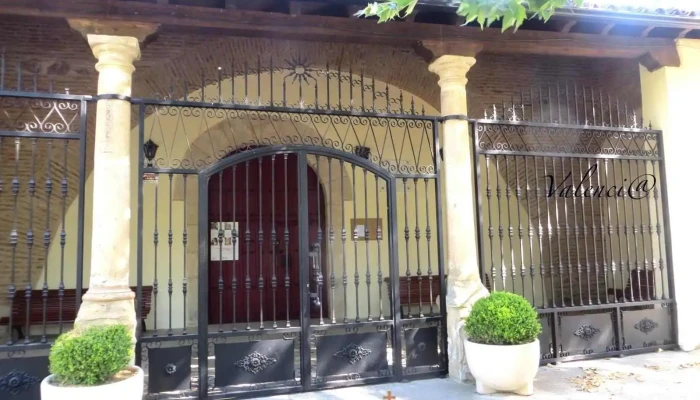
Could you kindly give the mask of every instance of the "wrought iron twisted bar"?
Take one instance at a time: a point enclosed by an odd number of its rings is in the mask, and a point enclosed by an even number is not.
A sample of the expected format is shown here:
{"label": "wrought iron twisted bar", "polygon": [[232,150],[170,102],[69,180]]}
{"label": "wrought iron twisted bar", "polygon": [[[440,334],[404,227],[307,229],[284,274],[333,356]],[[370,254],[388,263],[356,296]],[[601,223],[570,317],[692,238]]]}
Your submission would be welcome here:
{"label": "wrought iron twisted bar", "polygon": [[426,233],[425,232],[427,252],[427,262],[428,266],[427,270],[429,289],[429,316],[434,316],[434,301],[435,297],[433,291],[433,275],[431,253],[431,241],[432,233],[430,223],[430,196],[426,195],[429,193],[428,188],[428,179],[424,177],[425,197]]}
{"label": "wrought iron twisted bar", "polygon": [[183,329],[182,334],[187,335],[187,294],[188,290],[187,271],[187,249],[188,241],[187,218],[187,175],[183,175],[183,231],[182,235],[183,253],[183,278],[182,283],[183,303],[183,307],[182,311],[183,315]]}
{"label": "wrought iron twisted bar", "polygon": [[[334,261],[335,257],[331,256],[330,259],[330,267],[331,275],[330,273],[331,296],[330,306],[331,312],[331,323],[335,325],[336,321],[335,299],[336,279]],[[329,197],[328,201],[329,207],[329,215],[333,215],[333,193],[332,181],[333,183],[332,174],[332,167],[333,159],[329,158],[328,161],[328,178],[329,190],[328,188]],[[335,253],[334,243],[335,237],[333,221],[332,220],[328,222],[329,228],[329,233],[328,237],[329,243],[329,252],[331,255]]]}
{"label": "wrought iron twisted bar", "polygon": [[[511,280],[513,292],[516,292],[516,281],[517,271],[513,244],[514,230],[511,212],[512,205],[511,202],[511,195],[512,191],[510,186],[509,165],[509,158],[504,155],[505,167],[505,178],[506,180],[505,185],[508,227],[508,233],[509,247],[511,266]],[[522,294],[524,297],[524,292]]]}
{"label": "wrought iron twisted bar", "polygon": [[[657,300],[657,287],[656,282],[657,260],[654,254],[654,235],[655,231],[654,227],[651,201],[650,196],[647,196],[646,199],[647,206],[648,226],[652,272],[652,284],[653,290],[651,299]],[[647,171],[651,168],[653,174],[653,165],[651,161],[647,160],[644,164]],[[656,201],[656,193],[652,190],[652,195],[654,198],[655,203]],[[661,243],[659,241],[659,251],[661,251],[660,247]],[[656,204],[654,204],[654,211],[656,208]]]}
{"label": "wrought iron twisted bar", "polygon": [[[420,248],[420,241],[421,231],[419,226],[418,195],[418,182],[417,178],[413,178],[414,196],[415,225],[416,256],[417,264],[416,276],[418,281],[419,318],[424,318],[423,305],[423,294],[422,285],[423,275],[421,267]],[[428,299],[431,304],[433,299]]]}
{"label": "wrought iron twisted bar", "polygon": [[250,298],[251,288],[250,265],[250,245],[251,241],[250,218],[250,193],[249,178],[250,162],[248,159],[245,163],[245,182],[246,204],[246,228],[245,232],[246,254],[246,268],[245,279],[246,301],[246,330],[251,330],[250,319]]}
{"label": "wrought iron twisted bar", "polygon": [[[541,282],[542,294],[542,308],[547,308],[546,281],[546,273],[542,249],[544,237],[544,233],[541,216],[542,218],[540,202],[541,194],[538,177],[540,177],[537,166],[538,157],[532,157],[534,166],[535,186],[535,196],[537,216],[537,235],[539,239],[538,242],[537,247],[539,258],[539,270]],[[528,176],[529,169],[527,166],[527,156],[525,159],[526,179],[527,183],[528,213],[531,210],[529,202],[530,194],[530,180]],[[530,235],[531,259],[532,257],[532,227],[530,227]],[[553,291],[550,295],[554,296]]]}
{"label": "wrought iron twisted bar", "polygon": [[[579,245],[581,233],[578,221],[579,219],[576,204],[576,194],[573,192],[572,199],[572,205],[574,224],[574,236],[576,251],[577,274],[579,297],[579,305],[583,305],[584,301],[583,299],[582,278],[582,267],[580,253],[580,245]],[[573,188],[574,165],[573,158],[569,158],[570,170],[569,176],[572,180],[572,186]],[[567,247],[570,252],[570,248],[567,241]],[[568,255],[570,261],[571,254]],[[572,297],[572,305],[573,303],[573,295]],[[562,169],[562,173],[564,173],[563,168]]]}
{"label": "wrought iron twisted bar", "polygon": [[173,236],[172,211],[173,213],[173,175],[172,173],[168,175],[169,177],[169,192],[168,225],[168,310],[169,308],[168,317],[168,336],[172,336],[173,332],[172,327],[172,300],[173,290],[172,267],[172,258]]}
{"label": "wrought iron twisted bar", "polygon": [[[588,245],[588,231],[586,210],[585,203],[585,191],[584,195],[581,199],[580,203],[582,219],[582,230],[581,232],[583,236],[586,270],[586,276],[588,295],[588,304],[592,306],[592,296],[590,274],[591,276],[591,268]],[[584,178],[583,172],[581,158],[578,158],[579,178],[582,185]],[[598,272],[596,268],[595,276],[596,291],[598,291]],[[599,293],[597,293],[598,297],[598,304],[599,302]],[[581,262],[579,256],[579,264]],[[591,219],[593,216],[591,213]],[[577,246],[578,244],[578,238],[577,240]]]}
{"label": "wrought iron twisted bar", "polygon": [[[625,261],[622,254],[624,248],[622,242],[622,236],[623,226],[621,225],[619,205],[619,197],[615,195],[615,211],[617,230],[619,262],[620,284],[624,287],[626,281],[625,278]],[[615,170],[615,162],[613,159],[611,162],[611,171],[613,175],[613,179],[617,178],[616,177]],[[623,294],[622,299],[623,303],[627,302],[627,298]],[[628,251],[628,258],[629,260],[629,249]],[[623,200],[623,208],[624,206],[624,198]]]}
{"label": "wrought iron twisted bar", "polygon": [[35,170],[36,164],[36,156],[37,138],[31,139],[31,170],[28,184],[29,202],[29,223],[28,230],[26,234],[26,242],[28,255],[27,268],[27,282],[25,286],[25,291],[26,307],[25,316],[26,320],[25,325],[26,333],[24,343],[26,344],[30,343],[31,311],[31,303],[32,281],[31,277],[33,253],[34,237],[33,225],[34,221],[34,201],[36,190]]}
{"label": "wrought iron twisted bar", "polygon": [[[354,262],[355,266],[354,271],[355,300],[355,313],[355,322],[360,322],[359,293],[359,286],[360,282],[358,260],[358,235],[359,235],[357,223],[357,206],[356,191],[353,191],[353,196],[352,200],[353,204],[353,219],[356,223],[353,227],[353,238]],[[356,188],[356,165],[351,163],[352,181],[352,187]]]}
{"label": "wrought iron twisted bar", "polygon": [[[159,191],[159,179],[156,179],[154,183],[154,230],[153,234],[154,254],[154,263],[153,298],[154,308],[153,306],[154,316],[154,324],[153,335],[154,337],[158,336],[158,294],[159,290],[158,277],[158,246],[159,242],[158,219]],[[159,174],[156,178],[160,178]]]}
{"label": "wrought iron twisted bar", "polygon": [[232,231],[232,242],[235,253],[234,254],[231,283],[232,299],[232,331],[237,331],[236,321],[237,323],[237,304],[238,284],[237,280],[238,270],[236,264],[238,252],[238,238],[239,234],[237,226],[236,199],[237,195],[236,186],[236,166],[235,164],[231,167],[232,187],[232,218],[233,222]]}
{"label": "wrought iron twisted bar", "polygon": [[[658,262],[661,280],[662,301],[667,299],[664,273],[665,269],[665,264],[663,256],[663,248],[662,243],[664,243],[662,240],[663,228],[662,221],[660,217],[661,202],[659,194],[658,184],[654,189],[653,192],[656,205],[656,228],[657,238],[659,245],[659,255]],[[658,162],[653,162],[654,169],[653,174],[657,176],[661,175],[656,173],[660,171],[660,167]]]}
{"label": "wrought iron twisted bar", "polygon": [[263,179],[262,170],[263,172],[262,156],[258,160],[258,234],[257,238],[258,244],[258,274],[259,308],[259,314],[260,318],[259,329],[264,329],[264,288],[265,284],[264,275],[263,257],[264,241],[263,212],[262,213],[263,208],[262,203],[263,194],[262,185]]}
{"label": "wrought iron twisted bar", "polygon": [[[317,247],[318,272],[316,270],[316,280],[318,298],[320,310],[319,311],[319,324],[324,325],[323,310],[323,266],[322,244],[324,244],[321,214],[321,195],[322,189],[320,180],[320,176],[316,181],[317,182],[316,193],[317,197],[316,199],[317,205],[316,207],[317,213],[316,217],[318,222],[316,247]],[[318,155],[316,155],[316,169],[320,175],[320,159]]]}
{"label": "wrought iron twisted bar", "polygon": [[[569,223],[568,206],[567,197],[563,197],[562,201],[564,206],[563,212],[565,225],[566,253],[567,262],[568,266],[568,277],[570,302],[571,306],[575,305],[574,297],[573,280],[573,265],[571,261],[571,255],[568,250],[571,249],[570,243],[571,229]],[[560,161],[562,177],[564,176],[565,172],[564,158],[560,158]],[[580,284],[580,279],[578,279],[578,280]]]}
{"label": "wrought iron twisted bar", "polygon": [[[488,231],[489,243],[490,257],[491,269],[492,291],[496,290],[496,271],[493,240],[494,233],[493,232],[491,204],[491,198],[492,190],[490,184],[490,173],[489,169],[491,156],[487,154],[485,155],[486,189],[488,224]],[[486,281],[486,273],[484,273],[484,281]]]}
{"label": "wrought iron twisted bar", "polygon": [[[552,214],[550,208],[550,196],[546,196],[545,201],[545,205],[547,217],[547,230],[548,243],[550,279],[550,283],[552,296],[552,309],[557,307],[556,299],[555,278],[555,270],[554,255],[552,247],[552,244],[555,231],[552,224]],[[547,162],[546,158],[542,158],[543,164],[544,175],[547,176]],[[560,293],[562,301],[561,305],[565,307],[563,300],[563,289]],[[556,197],[555,199],[555,208],[556,206]],[[552,172],[552,176],[554,176],[554,172]],[[546,190],[546,187],[542,189]]]}
{"label": "wrought iron twisted bar", "polygon": [[[637,299],[642,302],[644,299],[642,295],[641,280],[641,274],[638,250],[639,250],[638,233],[639,228],[636,221],[635,200],[636,198],[631,195],[635,192],[633,187],[630,185],[629,191],[626,196],[630,198],[630,203],[632,218],[631,222],[632,224],[632,232],[634,243],[634,248],[635,268],[637,276]],[[629,178],[627,179],[633,179],[632,170],[632,161],[627,159],[627,163]],[[634,292],[633,279],[630,283],[631,292]],[[640,195],[638,191],[636,195]],[[645,285],[646,283],[646,276],[645,278]]]}
{"label": "wrought iron twisted bar", "polygon": [[[600,299],[600,282],[599,267],[597,249],[597,230],[595,225],[594,202],[592,197],[588,202],[590,206],[590,221],[591,223],[590,230],[593,246],[593,265],[595,277],[595,283],[596,287],[595,291],[596,295],[596,304],[601,304]],[[590,278],[590,262],[588,249],[588,238],[587,231],[588,233],[587,218],[584,217],[584,235],[586,258],[587,273]],[[582,207],[585,216],[585,194],[582,200]],[[587,171],[591,169],[590,159],[587,157]],[[579,166],[581,174],[581,180],[583,180],[583,173],[581,168],[580,159],[579,161]],[[589,304],[592,304],[590,289],[589,286]],[[593,176],[588,177],[592,185]],[[607,296],[607,282],[605,288]]]}
{"label": "wrought iron twisted bar", "polygon": [[[363,168],[364,201],[364,215],[365,219],[364,223],[365,227],[365,251],[366,273],[365,275],[367,288],[367,308],[368,312],[367,321],[372,321],[371,304],[371,283],[370,260],[369,256],[370,238],[368,220],[368,208],[369,206],[367,192],[367,169]],[[381,281],[377,283],[381,288]]]}
{"label": "wrought iron twisted bar", "polygon": [[[51,173],[51,168],[53,141],[49,140],[47,143],[45,192],[46,198],[46,214],[44,236],[44,269],[43,274],[42,297],[43,301],[42,310],[42,332],[41,343],[46,343],[47,310],[49,290],[48,283],[48,270],[49,266],[48,262],[51,239],[50,221],[51,215],[51,199],[53,183]],[[2,190],[0,181],[0,192]]]}
{"label": "wrought iron twisted bar", "polygon": [[[530,198],[531,196],[527,158],[523,156],[523,161],[525,172],[525,203],[527,210],[527,214],[528,222],[527,231],[529,250],[529,262],[532,303],[534,306],[536,303],[535,274],[533,239],[534,232],[532,224]],[[521,244],[521,253],[523,268],[524,269],[525,263],[525,258],[522,241],[522,227],[520,228]],[[517,187],[516,198],[520,198],[521,187],[518,180]],[[518,215],[519,221],[521,220],[520,213],[520,206],[518,206]],[[523,271],[523,293],[525,284],[524,279],[524,270]],[[543,299],[544,297],[544,285],[542,288]],[[519,174],[516,173],[516,176],[519,180]],[[520,200],[518,200],[518,204],[520,205]],[[516,172],[517,170],[517,162],[516,164]]]}
{"label": "wrought iron twisted bar", "polygon": [[[343,295],[344,317],[343,322],[346,323],[349,321],[348,316],[347,288],[348,282],[346,256],[346,244],[347,236],[345,212],[345,189],[344,180],[341,178],[341,199],[344,199],[341,202],[341,223],[342,263],[343,272],[342,275]],[[344,171],[344,161],[340,159],[340,171]]]}
{"label": "wrought iron twisted bar", "polygon": [[[276,195],[275,186],[276,182],[275,178],[276,162],[276,155],[271,155],[271,199],[272,197],[271,205],[272,209],[271,218],[271,242],[270,247],[272,255],[271,272],[272,307],[273,309],[272,316],[273,322],[272,326],[274,330],[278,328],[277,319],[277,293],[278,289],[277,272],[277,249],[276,210]],[[270,75],[272,80],[272,72]],[[234,269],[234,276],[235,274],[235,267]]]}
{"label": "wrought iron twisted bar", "polygon": [[[502,192],[500,184],[500,179],[497,178],[500,174],[499,157],[495,155],[496,173],[496,193],[497,203],[499,234],[500,259],[501,263],[501,274],[502,286],[503,290],[506,290],[506,281],[507,273],[503,249],[503,244],[504,228],[502,223],[501,210],[501,200]],[[495,282],[494,287],[495,289]]]}
{"label": "wrought iron twisted bar", "polygon": [[[613,247],[613,240],[612,236],[615,231],[613,226],[611,202],[609,197],[607,197],[605,203],[606,203],[607,213],[606,218],[608,222],[607,229],[607,234],[610,251],[610,259],[611,271],[613,279],[612,287],[617,287],[617,274],[616,274],[618,265],[615,261],[615,257]],[[606,183],[610,182],[609,174],[608,168],[609,160],[605,159],[604,163],[605,169],[605,181]],[[618,303],[618,299],[616,295],[614,298],[614,303]],[[622,270],[621,257],[619,266]],[[618,250],[621,250],[621,247],[618,247]],[[616,203],[615,205],[616,209],[617,207]],[[624,281],[621,283],[624,284]],[[618,242],[619,245],[619,239]]]}
{"label": "wrought iron twisted bar", "polygon": [[224,242],[223,204],[222,200],[223,194],[223,170],[218,175],[218,208],[219,214],[217,231],[219,254],[219,275],[217,284],[218,294],[219,324],[218,331],[223,333],[223,294],[224,290],[223,269],[223,240]]}
{"label": "wrought iron twisted bar", "polygon": [[408,318],[412,318],[412,314],[411,285],[410,286],[411,279],[411,273],[409,249],[409,244],[410,236],[408,215],[407,211],[408,205],[406,200],[408,199],[407,190],[407,179],[402,177],[404,200],[405,204],[404,211],[404,235],[405,243],[406,265],[406,270],[405,275],[409,283],[406,285],[408,304]]}
{"label": "wrought iron twisted bar", "polygon": [[[525,263],[526,265],[523,240],[523,230],[520,207],[521,209],[521,193],[520,178],[518,168],[518,158],[514,156],[516,181],[516,198],[518,225],[518,230],[520,249],[520,255],[522,292],[524,298],[526,290],[525,287],[526,270]],[[533,306],[535,302],[534,297],[534,265],[530,264],[531,280],[533,284],[532,299]],[[530,252],[530,260],[532,260],[532,252]],[[529,199],[526,199],[526,204],[528,203]],[[530,229],[528,229],[528,234],[530,234]],[[528,217],[528,221],[530,224],[530,220]],[[529,207],[528,212],[529,214]]]}
{"label": "wrought iron twisted bar", "polygon": [[[602,265],[605,287],[604,300],[607,305],[610,301],[607,292],[610,286],[608,280],[609,278],[608,273],[609,269],[608,267],[606,245],[605,246],[606,228],[604,218],[604,211],[603,198],[599,198],[598,207],[600,221],[599,229],[601,244]],[[601,184],[601,176],[600,174],[601,168],[597,167],[596,172],[597,182],[600,187]],[[593,207],[593,201],[591,201],[592,215],[594,214]],[[596,255],[596,263],[598,262],[597,253],[594,247],[594,252]],[[608,245],[610,246],[612,242],[608,238]],[[594,238],[595,236],[595,226],[594,224]],[[589,158],[589,166],[591,161]],[[594,158],[593,162],[597,162]],[[596,242],[594,239],[594,246]]]}

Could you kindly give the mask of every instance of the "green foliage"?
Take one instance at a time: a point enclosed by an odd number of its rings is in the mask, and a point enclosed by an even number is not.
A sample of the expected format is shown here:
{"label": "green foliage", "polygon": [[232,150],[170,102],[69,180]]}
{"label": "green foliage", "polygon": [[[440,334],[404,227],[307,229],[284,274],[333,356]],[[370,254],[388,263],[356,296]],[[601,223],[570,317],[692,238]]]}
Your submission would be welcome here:
{"label": "green foliage", "polygon": [[63,385],[93,386],[103,384],[111,377],[127,367],[133,355],[133,348],[131,335],[125,325],[111,325],[109,326],[96,326],[80,331],[72,331],[60,336],[52,347],[49,357],[50,365],[50,372],[55,375],[56,383]]}
{"label": "green foliage", "polygon": [[522,297],[513,293],[503,292],[493,292],[487,297],[478,300],[474,305],[470,314],[465,321],[465,331],[470,341],[475,343],[499,345],[513,345],[524,344],[533,342],[541,331],[541,326],[538,320],[537,311]]}
{"label": "green foliage", "polygon": [[[567,0],[461,0],[457,11],[458,15],[465,18],[465,25],[476,20],[481,27],[489,26],[496,21],[502,20],[502,32],[512,27],[517,30],[528,17],[541,19],[547,21],[554,13],[556,9],[565,7],[571,2]],[[371,3],[365,8],[359,11],[354,15],[367,17],[374,16],[379,17],[379,22],[385,22],[398,17],[403,18],[412,13],[419,0],[391,0]],[[583,5],[583,0],[573,0],[574,5],[579,6]]]}

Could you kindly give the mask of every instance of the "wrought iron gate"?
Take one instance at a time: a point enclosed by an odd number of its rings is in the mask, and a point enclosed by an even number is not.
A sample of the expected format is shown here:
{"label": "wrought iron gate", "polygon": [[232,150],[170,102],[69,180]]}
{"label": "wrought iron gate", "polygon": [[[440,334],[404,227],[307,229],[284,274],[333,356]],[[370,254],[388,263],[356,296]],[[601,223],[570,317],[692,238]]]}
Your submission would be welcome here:
{"label": "wrought iron gate", "polygon": [[5,54],[4,49],[0,54],[0,234],[3,239],[0,243],[0,285],[7,290],[0,301],[0,307],[7,316],[0,319],[0,399],[40,399],[39,383],[48,375],[48,354],[50,347],[58,335],[71,329],[84,293],[83,284],[83,221],[86,172],[87,121],[93,102],[93,97],[53,92],[53,77],[42,76],[36,71],[22,71],[22,63]]}
{"label": "wrought iron gate", "polygon": [[[254,396],[446,375],[445,282],[442,259],[438,126],[436,118],[417,114],[414,100],[387,87],[375,91],[375,80],[348,72],[297,65],[289,70],[245,65],[212,81],[203,80],[198,90],[185,89],[179,100],[132,100],[140,125],[140,161],[138,276],[139,319],[143,321],[137,350],[147,376],[146,391],[148,398],[185,397],[215,398]],[[275,99],[275,88],[264,98],[260,80],[269,80],[270,88],[282,87],[282,100]],[[333,102],[330,89],[344,93]],[[231,99],[221,99],[230,89]]]}
{"label": "wrought iron gate", "polygon": [[643,125],[632,107],[608,94],[586,87],[558,84],[526,90],[485,112],[485,119],[472,121],[478,163],[476,167],[479,202],[480,238],[482,281],[491,290],[505,290],[523,295],[537,308],[543,328],[540,338],[542,363],[647,352],[676,347],[675,306],[666,196],[662,132]]}

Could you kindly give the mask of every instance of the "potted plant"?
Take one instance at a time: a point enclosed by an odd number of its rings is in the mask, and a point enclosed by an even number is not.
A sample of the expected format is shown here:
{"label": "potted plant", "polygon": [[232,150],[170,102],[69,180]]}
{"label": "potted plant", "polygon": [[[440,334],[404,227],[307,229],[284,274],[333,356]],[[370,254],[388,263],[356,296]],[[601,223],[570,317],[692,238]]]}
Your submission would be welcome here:
{"label": "potted plant", "polygon": [[42,400],[61,400],[65,399],[78,400],[140,400],[143,396],[144,377],[141,368],[129,365],[134,353],[131,334],[126,326],[122,325],[93,326],[83,330],[75,330],[61,335],[52,346],[49,357],[51,374],[42,381],[40,386]]}
{"label": "potted plant", "polygon": [[522,296],[506,292],[493,292],[489,296],[479,299],[474,305],[470,314],[465,320],[465,349],[468,366],[476,381],[477,393],[488,394],[498,392],[510,392],[522,395],[531,395],[533,391],[533,382],[539,366],[540,353],[538,336],[542,329],[536,311]]}

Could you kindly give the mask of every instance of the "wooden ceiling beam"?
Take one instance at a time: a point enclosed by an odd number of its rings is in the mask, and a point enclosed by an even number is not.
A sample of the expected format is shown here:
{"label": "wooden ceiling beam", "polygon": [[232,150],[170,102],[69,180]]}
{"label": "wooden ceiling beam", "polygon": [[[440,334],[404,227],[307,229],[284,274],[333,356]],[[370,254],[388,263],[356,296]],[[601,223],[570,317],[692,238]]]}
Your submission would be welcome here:
{"label": "wooden ceiling beam", "polygon": [[[413,23],[394,23],[378,24],[373,20],[303,15],[293,16],[286,14],[158,4],[129,1],[108,2],[93,0],[54,1],[50,2],[35,0],[6,0],[0,3],[0,14],[23,16],[69,18],[87,18],[97,21],[120,21],[150,23],[160,23],[163,29],[204,33],[215,31],[223,35],[264,37],[285,39],[368,44],[412,47],[419,42],[433,40],[456,41],[465,40],[482,45],[484,53],[537,54],[588,57],[638,58],[653,51],[676,52],[674,39],[621,37],[586,34],[519,30],[502,33],[497,29]],[[663,57],[659,60],[673,60],[673,57]]]}

